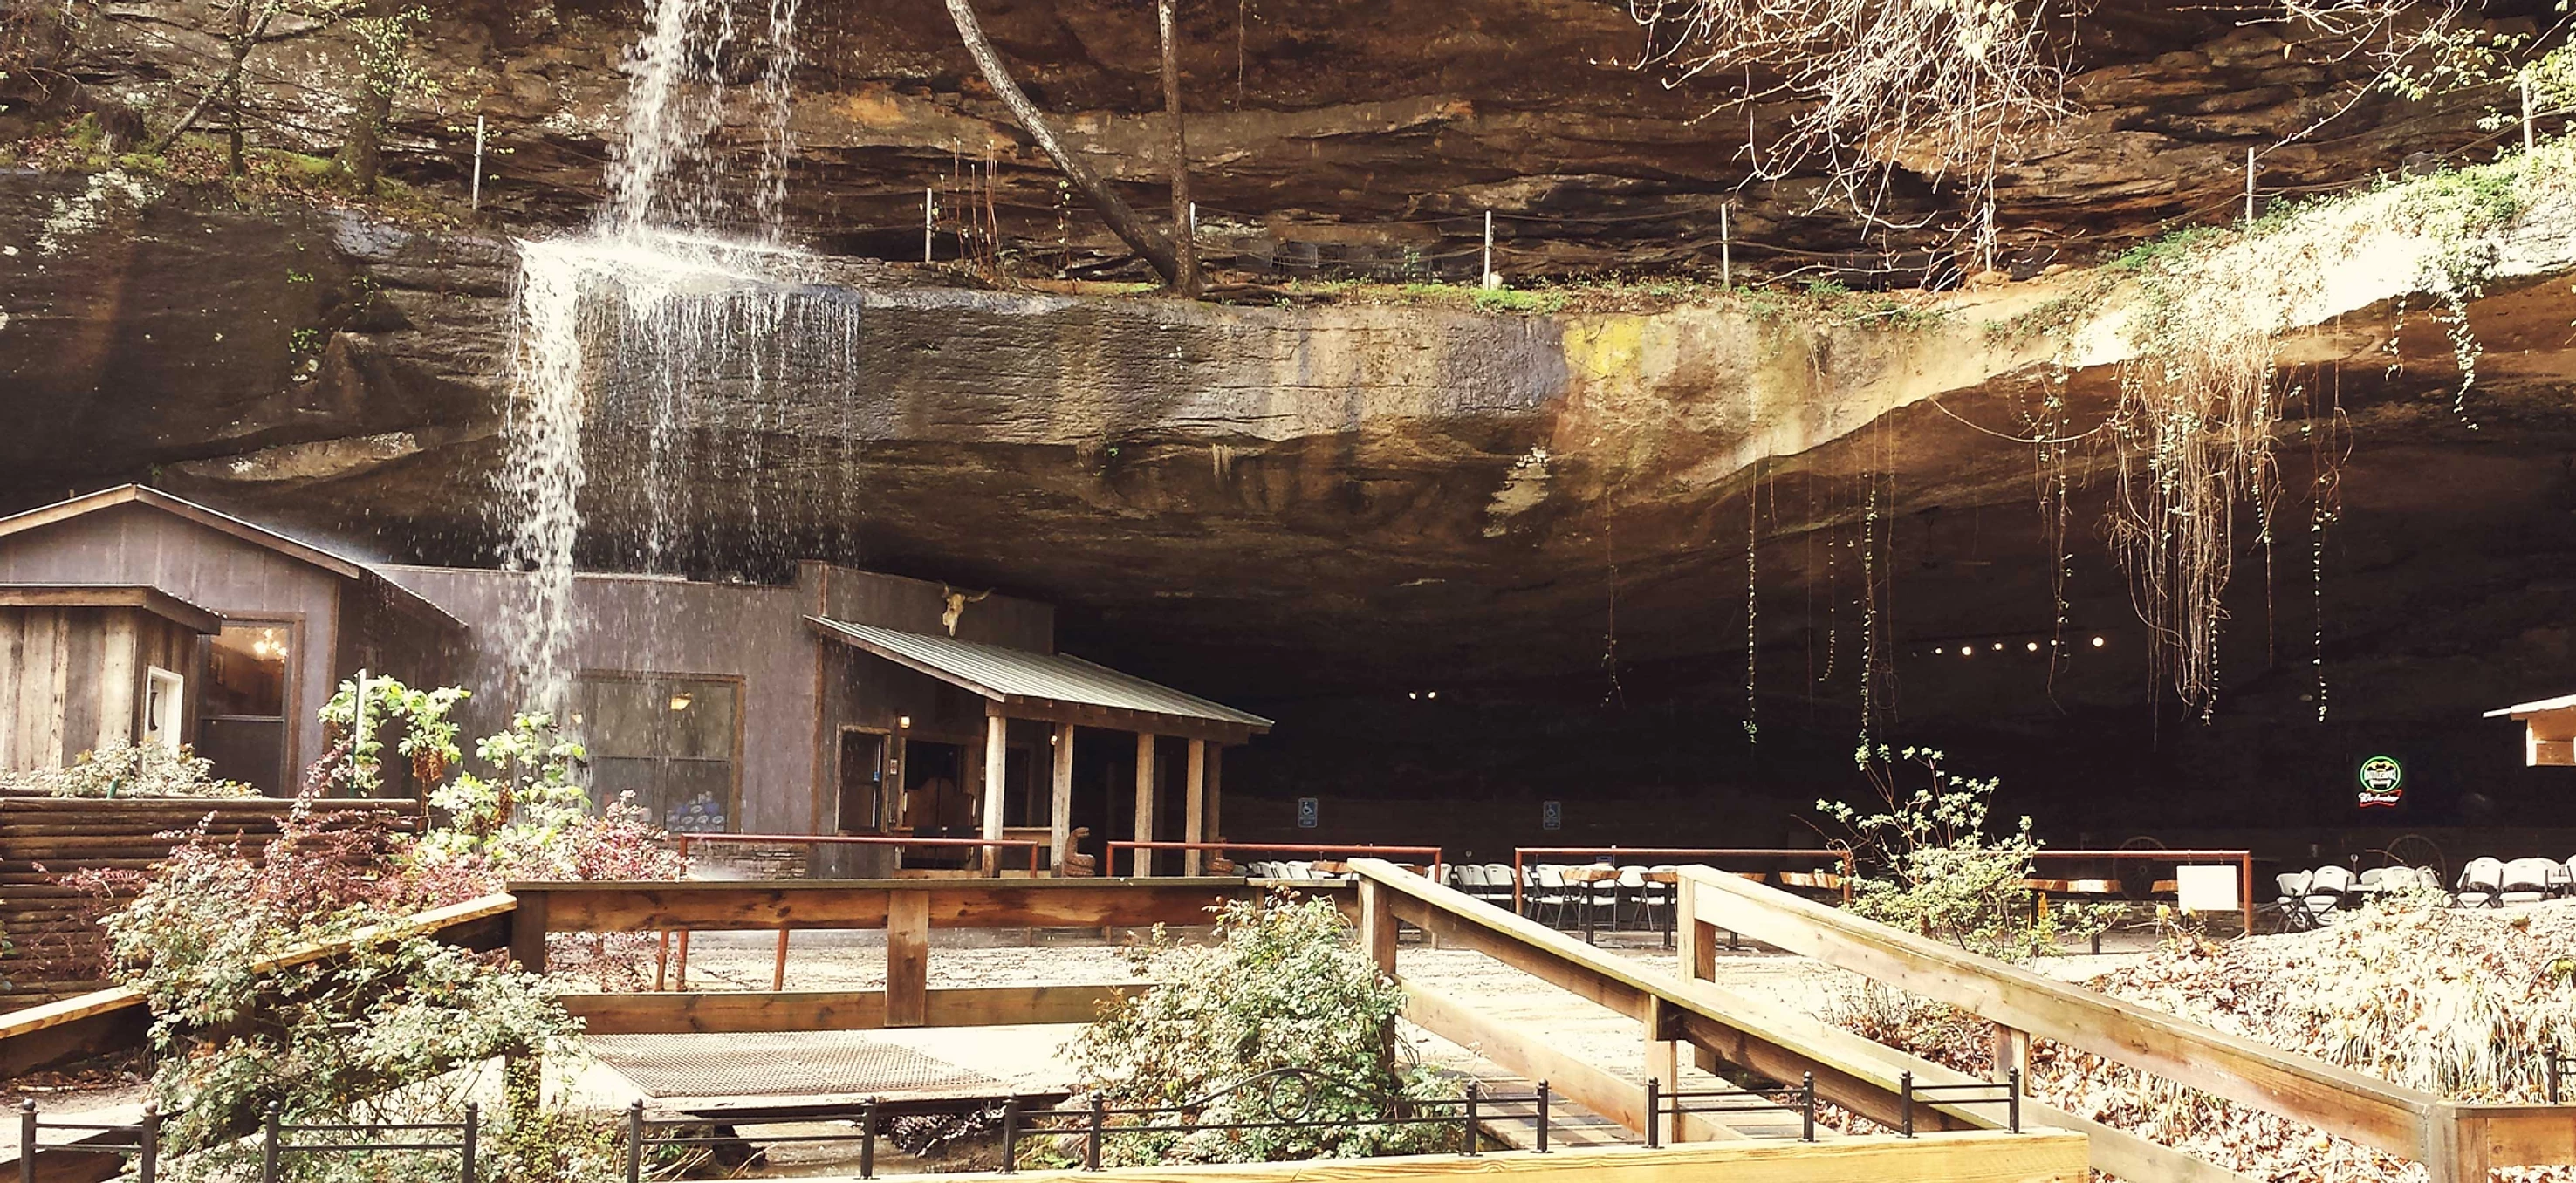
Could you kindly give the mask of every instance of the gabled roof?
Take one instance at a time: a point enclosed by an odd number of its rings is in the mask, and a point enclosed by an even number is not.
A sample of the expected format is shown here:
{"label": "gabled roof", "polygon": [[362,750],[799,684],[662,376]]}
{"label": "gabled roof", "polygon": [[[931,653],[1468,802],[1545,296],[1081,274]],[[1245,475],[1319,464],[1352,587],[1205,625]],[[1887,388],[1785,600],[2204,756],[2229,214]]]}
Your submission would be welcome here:
{"label": "gabled roof", "polygon": [[2538,713],[2576,707],[2576,694],[2519,704],[2486,712],[2482,717],[2493,718],[2510,716],[2518,719]]}
{"label": "gabled roof", "polygon": [[1271,720],[1068,655],[1039,653],[808,615],[807,621],[829,637],[1008,706],[1030,708],[1058,704],[1214,725],[1229,731],[1265,732],[1274,724]]}
{"label": "gabled roof", "polygon": [[0,539],[121,505],[142,504],[352,580],[383,589],[396,602],[453,628],[464,629],[462,622],[424,598],[383,577],[368,564],[172,494],[134,483],[97,491],[5,517],[0,517]]}

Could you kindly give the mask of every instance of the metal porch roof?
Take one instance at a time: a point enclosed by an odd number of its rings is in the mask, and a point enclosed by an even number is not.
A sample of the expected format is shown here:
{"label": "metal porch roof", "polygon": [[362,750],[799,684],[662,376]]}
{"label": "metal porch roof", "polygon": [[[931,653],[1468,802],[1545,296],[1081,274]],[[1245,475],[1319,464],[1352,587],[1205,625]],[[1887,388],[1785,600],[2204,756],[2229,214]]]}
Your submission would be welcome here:
{"label": "metal porch roof", "polygon": [[2529,714],[2562,709],[2576,705],[2576,694],[2524,703],[2485,712],[2482,717],[2495,718],[2508,716],[2519,718]]}
{"label": "metal porch roof", "polygon": [[1040,653],[812,616],[805,619],[828,635],[866,651],[949,682],[997,702],[1032,699],[1201,720],[1266,731],[1274,721],[1068,655]]}

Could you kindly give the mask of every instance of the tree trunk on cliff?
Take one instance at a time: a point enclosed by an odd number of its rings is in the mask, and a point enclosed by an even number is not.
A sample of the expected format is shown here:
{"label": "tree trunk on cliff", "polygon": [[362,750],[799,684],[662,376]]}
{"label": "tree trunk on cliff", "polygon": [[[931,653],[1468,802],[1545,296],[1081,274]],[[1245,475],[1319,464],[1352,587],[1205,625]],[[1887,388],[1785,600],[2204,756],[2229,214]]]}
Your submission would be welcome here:
{"label": "tree trunk on cliff", "polygon": [[1194,298],[1200,294],[1200,277],[1196,250],[1184,118],[1180,94],[1175,0],[1157,0],[1158,20],[1162,54],[1162,78],[1166,108],[1170,124],[1170,147],[1172,175],[1171,195],[1174,238],[1177,244],[1176,271],[1171,284],[1183,296]]}
{"label": "tree trunk on cliff", "polygon": [[377,191],[381,168],[381,144],[383,131],[390,117],[390,93],[372,77],[361,81],[356,98],[356,109],[341,161],[357,192],[364,195],[374,195]]}
{"label": "tree trunk on cliff", "polygon": [[1179,286],[1180,270],[1173,239],[1146,224],[1087,163],[1067,149],[1041,111],[1012,80],[1004,63],[985,35],[968,0],[945,0],[946,6],[968,50],[988,84],[1036,143],[1056,164],[1116,234],[1157,270],[1167,283]]}
{"label": "tree trunk on cliff", "polygon": [[164,154],[220,99],[230,98],[235,124],[240,120],[240,81],[246,62],[280,9],[273,5],[263,8],[255,25],[245,21],[254,0],[238,0],[235,30],[229,50],[229,61],[223,74],[203,92],[199,99],[166,134],[151,146],[151,154]]}

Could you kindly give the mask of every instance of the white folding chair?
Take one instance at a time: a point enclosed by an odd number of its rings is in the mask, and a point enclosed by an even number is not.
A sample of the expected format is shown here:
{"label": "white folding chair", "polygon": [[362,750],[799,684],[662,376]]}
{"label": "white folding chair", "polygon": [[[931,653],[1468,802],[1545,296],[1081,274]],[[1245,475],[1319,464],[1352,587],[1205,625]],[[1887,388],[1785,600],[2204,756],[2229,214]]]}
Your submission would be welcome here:
{"label": "white folding chair", "polygon": [[2537,902],[2553,894],[2553,871],[2563,874],[2565,870],[2552,859],[2528,857],[2511,860],[2503,865],[2498,900],[2504,904],[2519,904]]}
{"label": "white folding chair", "polygon": [[2464,866],[2457,884],[2455,899],[2459,905],[2470,907],[2489,907],[2498,905],[2503,889],[2504,864],[2498,859],[2483,856],[2471,860]]}

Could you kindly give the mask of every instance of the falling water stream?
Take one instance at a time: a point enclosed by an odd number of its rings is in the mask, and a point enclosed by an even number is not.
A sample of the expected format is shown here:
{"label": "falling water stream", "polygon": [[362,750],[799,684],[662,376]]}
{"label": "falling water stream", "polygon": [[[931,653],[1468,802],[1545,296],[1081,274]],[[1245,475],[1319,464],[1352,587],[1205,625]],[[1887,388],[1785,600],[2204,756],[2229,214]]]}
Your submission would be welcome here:
{"label": "falling water stream", "polygon": [[[622,570],[664,574],[682,559],[676,542],[706,489],[736,498],[752,545],[760,542],[764,439],[777,433],[769,387],[799,367],[853,368],[859,303],[794,281],[804,257],[785,244],[780,225],[787,165],[797,0],[650,0],[649,26],[629,56],[630,97],[607,175],[608,194],[588,231],[519,243],[502,465],[494,501],[505,567],[529,573],[506,617],[503,640],[517,702],[562,711],[571,691],[575,555],[600,555]],[[745,187],[726,178],[728,115],[747,102],[761,134],[760,173]],[[706,440],[744,438],[749,454],[711,462]],[[729,86],[726,74],[748,60],[760,65],[755,85]],[[613,543],[586,533],[586,511],[600,517]]]}

